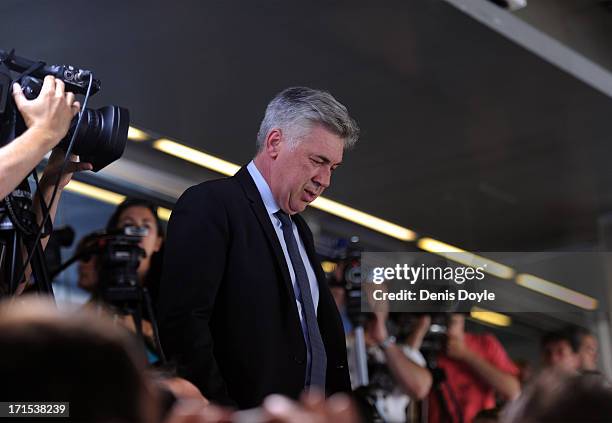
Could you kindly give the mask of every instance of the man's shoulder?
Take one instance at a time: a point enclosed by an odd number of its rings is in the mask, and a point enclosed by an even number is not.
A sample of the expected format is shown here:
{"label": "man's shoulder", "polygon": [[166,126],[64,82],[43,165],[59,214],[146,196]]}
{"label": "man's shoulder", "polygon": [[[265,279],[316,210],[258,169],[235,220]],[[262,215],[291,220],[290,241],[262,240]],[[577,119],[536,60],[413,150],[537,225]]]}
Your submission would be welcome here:
{"label": "man's shoulder", "polygon": [[225,178],[207,181],[194,185],[186,189],[177,201],[173,210],[173,214],[188,211],[198,210],[198,214],[212,213],[216,214],[224,210],[228,211],[243,208],[243,199],[247,199],[246,198],[240,184],[234,177]]}
{"label": "man's shoulder", "polygon": [[185,198],[202,197],[208,197],[213,196],[219,199],[223,199],[239,193],[241,190],[239,185],[234,177],[226,177],[213,180],[205,181],[190,187],[181,195],[181,199]]}

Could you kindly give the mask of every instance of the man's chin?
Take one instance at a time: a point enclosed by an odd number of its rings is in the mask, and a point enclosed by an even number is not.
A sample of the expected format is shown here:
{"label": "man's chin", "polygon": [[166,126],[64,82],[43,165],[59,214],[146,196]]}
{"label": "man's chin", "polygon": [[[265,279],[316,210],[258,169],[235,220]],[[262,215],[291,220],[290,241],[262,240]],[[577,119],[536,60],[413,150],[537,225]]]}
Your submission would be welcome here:
{"label": "man's chin", "polygon": [[305,202],[301,202],[298,204],[292,205],[290,206],[290,210],[291,210],[289,214],[295,214],[303,212],[309,204],[310,203]]}

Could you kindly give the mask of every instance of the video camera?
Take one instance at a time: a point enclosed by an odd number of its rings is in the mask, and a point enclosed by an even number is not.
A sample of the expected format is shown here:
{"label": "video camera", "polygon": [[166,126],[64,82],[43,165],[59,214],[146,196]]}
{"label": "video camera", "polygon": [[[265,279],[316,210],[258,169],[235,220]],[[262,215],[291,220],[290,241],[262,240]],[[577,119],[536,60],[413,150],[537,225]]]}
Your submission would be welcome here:
{"label": "video camera", "polygon": [[[71,65],[48,65],[40,61],[33,61],[15,55],[14,50],[7,52],[0,50],[0,147],[11,142],[26,130],[26,125],[16,106],[11,94],[13,82],[19,82],[26,97],[31,100],[38,96],[43,84],[42,79],[49,74],[64,82],[66,91],[85,95],[81,112],[75,117],[65,138],[58,145],[65,153],[62,171],[68,162],[70,153],[79,154],[81,160],[91,163],[95,172],[121,157],[126,145],[129,126],[129,113],[127,109],[113,105],[94,110],[86,107],[89,96],[98,92],[101,86],[100,80],[94,79],[92,71],[77,68]],[[40,242],[41,237],[51,234],[52,226],[49,221],[50,207],[57,195],[60,179],[58,174],[49,205],[41,200],[42,223],[38,224],[27,177],[11,194],[0,200],[0,283],[7,289],[0,289],[0,295],[13,295],[23,280],[30,263],[35,287],[40,292],[52,294],[51,281]],[[31,171],[38,186],[38,180],[35,169]],[[20,73],[13,79],[13,72]]]}
{"label": "video camera", "polygon": [[363,325],[367,321],[367,316],[361,311],[362,301],[362,285],[361,262],[361,250],[356,240],[351,240],[339,239],[334,249],[335,255],[332,259],[335,263],[335,269],[333,273],[327,275],[329,285],[343,288],[345,293],[345,305],[347,315],[353,324],[357,326]]}
{"label": "video camera", "polygon": [[143,318],[147,318],[150,322],[154,335],[152,348],[157,352],[162,363],[166,361],[159,339],[158,330],[151,298],[146,287],[142,286],[139,280],[137,271],[141,260],[145,255],[145,251],[140,246],[140,241],[149,233],[147,228],[135,226],[125,226],[125,227],[109,231],[100,232],[91,240],[66,264],[68,265],[79,259],[96,255],[99,261],[97,265],[99,277],[96,289],[95,296],[113,308],[115,313],[132,316],[137,334],[146,342],[142,329]]}
{"label": "video camera", "polygon": [[[25,130],[25,126],[16,108],[11,95],[13,82],[19,82],[26,97],[31,100],[38,96],[42,87],[42,80],[46,75],[51,75],[63,81],[67,91],[77,94],[94,95],[101,89],[101,81],[94,79],[91,71],[77,68],[71,65],[47,65],[43,62],[32,61],[15,55],[13,50],[7,53],[0,49],[0,147],[10,142]],[[79,155],[82,160],[92,164],[94,173],[121,157],[125,148],[129,126],[129,110],[115,105],[109,105],[96,110],[86,108],[83,112],[83,116],[80,126],[76,127],[78,117],[74,118],[71,127],[66,136],[58,146],[66,151],[73,134],[77,132],[72,152]],[[22,73],[16,79],[12,78],[11,71]]]}
{"label": "video camera", "polygon": [[109,231],[102,231],[94,235],[81,251],[62,267],[65,268],[76,260],[94,256],[98,256],[99,280],[96,295],[108,304],[123,308],[127,302],[140,301],[141,295],[137,271],[141,259],[145,254],[144,250],[139,246],[140,242],[148,233],[148,229],[135,226],[125,226],[125,227]]}
{"label": "video camera", "polygon": [[396,336],[398,340],[405,340],[413,333],[417,320],[422,316],[430,316],[431,322],[428,331],[423,339],[422,344],[420,349],[425,357],[435,357],[445,349],[449,323],[449,313],[441,312],[435,312],[425,313],[420,312],[416,313],[390,313],[389,319],[395,330]]}

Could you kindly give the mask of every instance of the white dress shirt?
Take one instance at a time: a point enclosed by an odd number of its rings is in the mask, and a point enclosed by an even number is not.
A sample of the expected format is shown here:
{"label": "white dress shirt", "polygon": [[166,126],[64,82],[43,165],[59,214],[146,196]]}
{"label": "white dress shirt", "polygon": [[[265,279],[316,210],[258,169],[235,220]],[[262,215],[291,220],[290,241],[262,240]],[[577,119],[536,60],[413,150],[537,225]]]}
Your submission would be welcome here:
{"label": "white dress shirt", "polygon": [[[308,333],[301,303],[299,301],[299,290],[285,240],[282,231],[282,224],[280,220],[274,213],[280,210],[274,198],[269,186],[252,160],[246,167],[249,172],[256,185],[282,248],[285,259],[290,275],[293,288],[295,295],[300,320],[304,334]],[[307,274],[314,306],[316,314],[318,308],[319,294],[318,284],[315,273],[295,224],[292,222],[293,233],[298,245],[299,252],[305,267]]]}

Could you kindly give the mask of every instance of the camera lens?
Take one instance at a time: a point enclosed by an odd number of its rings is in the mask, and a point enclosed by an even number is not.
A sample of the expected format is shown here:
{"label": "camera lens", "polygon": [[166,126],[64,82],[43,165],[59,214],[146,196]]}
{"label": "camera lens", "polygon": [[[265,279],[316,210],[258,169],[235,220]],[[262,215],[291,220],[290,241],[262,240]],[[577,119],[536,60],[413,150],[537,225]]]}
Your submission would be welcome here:
{"label": "camera lens", "polygon": [[73,119],[72,125],[66,136],[58,146],[66,150],[75,130],[78,130],[72,152],[79,155],[81,161],[91,163],[95,172],[103,168],[121,157],[126,145],[129,126],[129,113],[127,109],[118,106],[110,105],[96,110],[92,109],[85,109],[80,127],[76,128],[78,116]]}

